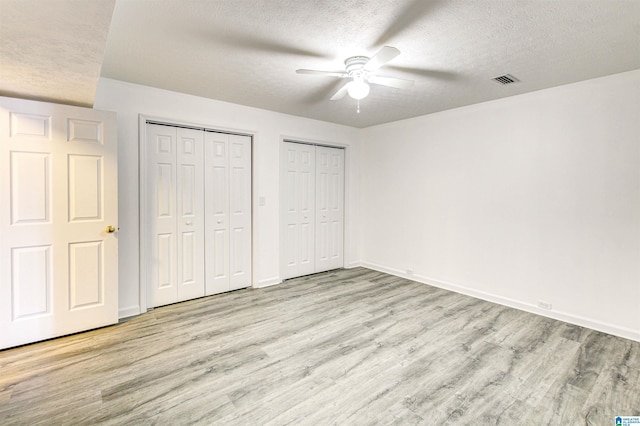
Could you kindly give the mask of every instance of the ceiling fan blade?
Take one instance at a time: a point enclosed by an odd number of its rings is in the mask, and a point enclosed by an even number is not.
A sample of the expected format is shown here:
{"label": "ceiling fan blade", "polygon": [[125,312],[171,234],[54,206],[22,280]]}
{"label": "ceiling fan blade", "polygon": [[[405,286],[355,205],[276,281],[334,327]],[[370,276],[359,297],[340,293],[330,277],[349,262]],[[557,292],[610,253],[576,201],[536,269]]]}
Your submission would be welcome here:
{"label": "ceiling fan blade", "polygon": [[445,80],[455,80],[460,78],[460,76],[453,72],[444,70],[430,69],[415,68],[409,67],[405,67],[390,65],[386,69],[400,72],[406,74],[412,74],[424,77]]}
{"label": "ceiling fan blade", "polygon": [[417,22],[432,13],[434,9],[437,9],[444,0],[413,0],[407,1],[406,5],[399,13],[383,34],[375,41],[374,46],[385,44],[395,38],[406,29],[411,27]]}
{"label": "ceiling fan blade", "polygon": [[328,93],[333,93],[340,87],[345,83],[339,79],[318,79],[320,83],[317,85],[312,87],[301,99],[306,105],[314,105],[326,102]]}
{"label": "ceiling fan blade", "polygon": [[337,100],[341,99],[346,95],[347,91],[347,87],[348,83],[344,85],[329,99],[332,100]]}
{"label": "ceiling fan blade", "polygon": [[368,71],[374,71],[382,66],[400,54],[399,50],[393,47],[389,46],[384,46],[364,65],[364,69]]}
{"label": "ceiling fan blade", "polygon": [[217,29],[208,28],[205,30],[193,30],[193,35],[200,39],[209,40],[215,40],[220,43],[234,48],[263,53],[302,56],[314,58],[328,58],[327,54],[309,49],[305,49],[298,46],[292,45],[275,39],[271,39],[238,30],[232,30],[231,28]]}
{"label": "ceiling fan blade", "polygon": [[344,72],[338,71],[326,71],[316,70],[302,69],[298,69],[295,73],[301,74],[320,75],[336,77],[345,78],[343,77],[348,77],[348,74]]}
{"label": "ceiling fan blade", "polygon": [[368,79],[369,83],[390,87],[402,89],[405,89],[410,87],[414,84],[414,80],[403,79],[390,77],[374,76],[370,76]]}

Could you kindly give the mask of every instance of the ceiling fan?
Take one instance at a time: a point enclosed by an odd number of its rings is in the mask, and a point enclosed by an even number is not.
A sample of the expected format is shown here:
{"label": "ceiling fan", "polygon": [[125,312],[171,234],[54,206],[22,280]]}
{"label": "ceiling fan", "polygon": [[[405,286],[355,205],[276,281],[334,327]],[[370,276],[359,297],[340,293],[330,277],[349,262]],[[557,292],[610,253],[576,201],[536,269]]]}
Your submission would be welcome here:
{"label": "ceiling fan", "polygon": [[412,80],[381,76],[376,74],[375,71],[400,54],[399,50],[390,46],[384,46],[371,58],[364,56],[356,56],[350,57],[345,60],[345,71],[327,71],[303,69],[295,70],[300,74],[306,74],[319,75],[351,79],[346,83],[329,99],[334,100],[342,99],[348,93],[353,99],[360,100],[368,96],[370,89],[370,84],[373,84],[396,88],[405,89],[411,87],[415,81]]}

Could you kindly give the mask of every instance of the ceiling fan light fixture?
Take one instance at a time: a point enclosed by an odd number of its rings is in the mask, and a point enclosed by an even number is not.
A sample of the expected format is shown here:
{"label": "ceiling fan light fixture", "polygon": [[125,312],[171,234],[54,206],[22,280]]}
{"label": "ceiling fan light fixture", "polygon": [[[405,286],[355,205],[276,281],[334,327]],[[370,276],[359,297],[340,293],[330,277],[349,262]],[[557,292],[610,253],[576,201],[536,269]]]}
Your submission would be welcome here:
{"label": "ceiling fan light fixture", "polygon": [[357,100],[360,100],[368,96],[370,90],[370,86],[362,79],[355,79],[347,84],[347,91],[350,97]]}
{"label": "ceiling fan light fixture", "polygon": [[385,77],[377,75],[375,71],[400,54],[399,50],[393,47],[387,46],[383,46],[373,57],[361,56],[353,56],[348,58],[344,61],[345,65],[345,71],[326,71],[306,69],[299,69],[295,71],[299,74],[304,74],[321,75],[348,79],[348,82],[340,87],[329,100],[333,101],[343,99],[347,94],[352,98],[358,101],[367,97],[370,92],[370,84],[395,88],[405,89],[409,87],[413,84],[412,80],[390,77]]}

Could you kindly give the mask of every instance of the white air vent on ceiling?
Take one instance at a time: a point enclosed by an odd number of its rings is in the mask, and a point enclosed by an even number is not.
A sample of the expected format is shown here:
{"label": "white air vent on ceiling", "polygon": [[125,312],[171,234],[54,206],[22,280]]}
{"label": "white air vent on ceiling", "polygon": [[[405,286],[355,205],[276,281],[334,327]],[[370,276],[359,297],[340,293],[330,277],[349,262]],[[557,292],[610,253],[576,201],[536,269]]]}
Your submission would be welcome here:
{"label": "white air vent on ceiling", "polygon": [[512,75],[508,74],[503,74],[505,75],[498,76],[491,79],[502,85],[505,85],[521,81]]}

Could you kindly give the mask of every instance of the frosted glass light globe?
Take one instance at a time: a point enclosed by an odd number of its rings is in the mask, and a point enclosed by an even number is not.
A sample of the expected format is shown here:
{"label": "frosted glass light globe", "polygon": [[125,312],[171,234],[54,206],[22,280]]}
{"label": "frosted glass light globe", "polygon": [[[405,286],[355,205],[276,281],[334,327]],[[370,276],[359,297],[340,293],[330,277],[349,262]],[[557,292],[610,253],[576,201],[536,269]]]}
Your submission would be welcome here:
{"label": "frosted glass light globe", "polygon": [[347,91],[350,97],[354,99],[359,100],[364,98],[369,95],[370,90],[370,86],[364,81],[360,79],[355,79],[347,84]]}

